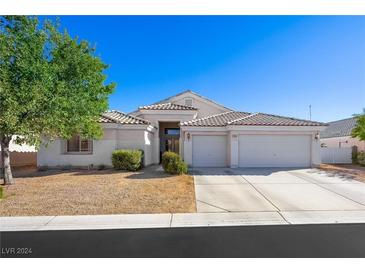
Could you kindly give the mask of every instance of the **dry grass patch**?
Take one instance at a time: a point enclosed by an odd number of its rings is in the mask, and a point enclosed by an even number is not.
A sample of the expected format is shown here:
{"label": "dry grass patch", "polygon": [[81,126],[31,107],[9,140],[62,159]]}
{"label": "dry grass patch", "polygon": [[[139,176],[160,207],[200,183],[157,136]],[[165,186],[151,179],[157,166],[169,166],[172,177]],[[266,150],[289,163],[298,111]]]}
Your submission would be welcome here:
{"label": "dry grass patch", "polygon": [[345,175],[347,175],[351,177],[351,178],[365,183],[365,167],[359,166],[360,165],[346,164],[322,164],[321,163],[320,168],[321,169],[334,174]]}
{"label": "dry grass patch", "polygon": [[111,170],[94,171],[48,171],[44,172],[30,171],[19,173],[15,185],[4,187],[5,195],[4,199],[0,200],[0,216],[74,215],[114,214],[133,213],[171,213],[196,212],[194,185],[192,176],[188,175],[173,176],[165,174],[155,166],[150,166],[138,172],[123,172]]}

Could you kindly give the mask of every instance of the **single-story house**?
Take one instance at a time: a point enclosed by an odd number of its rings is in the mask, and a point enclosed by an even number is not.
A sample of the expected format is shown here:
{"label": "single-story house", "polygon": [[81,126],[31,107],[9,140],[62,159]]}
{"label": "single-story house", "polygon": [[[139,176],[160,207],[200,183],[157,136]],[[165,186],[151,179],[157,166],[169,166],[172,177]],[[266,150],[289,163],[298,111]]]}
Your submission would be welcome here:
{"label": "single-story house", "polygon": [[[17,136],[14,136],[11,141],[9,145],[11,163],[10,161],[10,163],[12,167],[37,166],[37,152],[35,146],[28,145],[26,144],[21,144],[23,145],[16,144],[15,140]],[[0,157],[0,167],[3,167],[2,158]],[[0,156],[2,151],[1,144],[0,146]]]}
{"label": "single-story house", "polygon": [[326,124],[317,122],[261,113],[252,113],[237,111],[228,108],[196,93],[188,90],[153,104],[139,107],[136,111],[127,114],[117,111],[108,111],[99,118],[104,130],[104,137],[100,140],[83,140],[76,136],[70,140],[58,139],[46,147],[41,147],[38,153],[38,165],[51,167],[64,166],[84,166],[95,167],[99,165],[111,166],[111,153],[117,149],[143,149],[145,156],[144,163],[147,165],[160,163],[162,153],[166,151],[173,151],[179,154],[188,165],[194,167],[309,167],[319,165],[321,161],[320,152],[320,132],[326,128]]}
{"label": "single-story house", "polygon": [[321,133],[321,146],[330,148],[333,147],[341,148],[344,147],[351,147],[356,146],[359,151],[365,151],[365,141],[362,141],[357,138],[352,138],[351,133],[357,122],[355,117],[349,118],[331,122],[328,123],[328,127]]}

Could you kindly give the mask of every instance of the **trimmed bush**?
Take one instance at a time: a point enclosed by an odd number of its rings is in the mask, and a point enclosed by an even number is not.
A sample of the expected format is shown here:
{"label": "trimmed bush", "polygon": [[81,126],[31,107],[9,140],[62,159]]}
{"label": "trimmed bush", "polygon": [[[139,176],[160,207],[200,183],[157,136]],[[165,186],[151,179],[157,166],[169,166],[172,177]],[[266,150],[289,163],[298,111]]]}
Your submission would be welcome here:
{"label": "trimmed bush", "polygon": [[361,151],[357,153],[357,163],[361,165],[361,166],[365,166],[365,151]]}
{"label": "trimmed bush", "polygon": [[0,187],[0,199],[2,199],[4,195],[3,187],[1,185]]}
{"label": "trimmed bush", "polygon": [[112,154],[112,162],[113,166],[115,169],[131,171],[135,171],[141,168],[142,168],[142,160],[143,154],[141,150],[115,150]]}
{"label": "trimmed bush", "polygon": [[162,166],[165,172],[171,174],[186,174],[187,172],[187,166],[184,162],[179,155],[173,152],[164,152],[162,156]]}

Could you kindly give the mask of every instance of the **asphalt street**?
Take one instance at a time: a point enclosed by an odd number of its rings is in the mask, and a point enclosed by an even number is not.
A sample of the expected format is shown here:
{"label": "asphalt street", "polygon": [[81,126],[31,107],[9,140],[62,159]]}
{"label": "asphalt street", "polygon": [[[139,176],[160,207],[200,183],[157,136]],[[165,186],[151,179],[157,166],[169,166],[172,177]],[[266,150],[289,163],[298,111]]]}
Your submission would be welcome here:
{"label": "asphalt street", "polygon": [[166,228],[136,229],[92,230],[34,231],[1,232],[1,257],[365,257],[365,224],[310,224],[306,225],[274,225],[256,226],[212,227]]}

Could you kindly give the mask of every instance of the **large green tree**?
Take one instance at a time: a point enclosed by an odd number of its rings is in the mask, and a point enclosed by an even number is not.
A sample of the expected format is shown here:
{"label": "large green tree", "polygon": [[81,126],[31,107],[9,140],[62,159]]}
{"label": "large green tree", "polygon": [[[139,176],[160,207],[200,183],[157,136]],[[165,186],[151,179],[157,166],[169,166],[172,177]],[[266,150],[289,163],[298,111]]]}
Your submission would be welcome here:
{"label": "large green tree", "polygon": [[365,109],[363,109],[363,112],[364,113],[355,115],[357,121],[357,125],[356,126],[352,131],[352,137],[356,137],[363,141],[365,141]]}
{"label": "large green tree", "polygon": [[56,137],[69,138],[76,133],[86,138],[100,138],[103,130],[97,122],[98,116],[108,108],[108,97],[114,89],[114,84],[105,84],[106,77],[104,71],[107,67],[95,53],[95,49],[86,41],[71,37],[66,31],[59,31],[60,25],[51,21],[40,22],[37,17],[21,16],[0,16],[0,142],[2,150],[4,184],[10,184],[14,182],[11,171],[9,145],[11,139],[16,137],[16,143],[24,143],[39,146],[44,138],[51,140]]}

